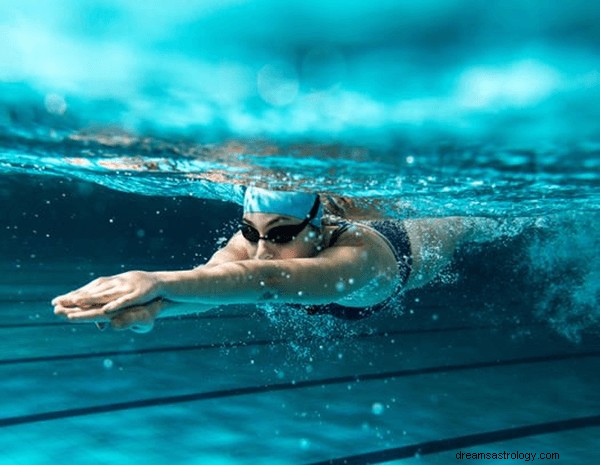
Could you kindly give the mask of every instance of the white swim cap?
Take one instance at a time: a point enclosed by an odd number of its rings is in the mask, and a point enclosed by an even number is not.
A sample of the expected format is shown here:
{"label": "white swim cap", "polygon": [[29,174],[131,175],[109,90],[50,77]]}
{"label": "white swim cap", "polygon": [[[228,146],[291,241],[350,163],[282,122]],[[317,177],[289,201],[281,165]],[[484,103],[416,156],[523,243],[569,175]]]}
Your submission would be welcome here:
{"label": "white swim cap", "polygon": [[[243,205],[244,209],[244,214],[249,213],[264,213],[281,215],[293,217],[304,220],[308,217],[318,197],[316,194],[300,192],[282,191],[275,191],[263,189],[251,186],[246,189]],[[309,223],[320,229],[323,212],[323,208],[320,204],[317,212]]]}

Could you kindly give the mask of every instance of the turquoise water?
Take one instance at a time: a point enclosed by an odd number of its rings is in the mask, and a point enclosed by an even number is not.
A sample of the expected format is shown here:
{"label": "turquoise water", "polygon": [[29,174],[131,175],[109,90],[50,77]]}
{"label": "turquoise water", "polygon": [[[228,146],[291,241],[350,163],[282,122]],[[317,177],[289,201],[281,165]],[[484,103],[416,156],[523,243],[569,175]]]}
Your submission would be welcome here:
{"label": "turquoise water", "polygon": [[[167,460],[184,464],[455,463],[457,452],[558,453],[564,463],[596,464],[600,413],[600,167],[598,25],[600,10],[584,1],[552,6],[538,1],[472,2],[430,0],[419,2],[276,2],[265,1],[77,2],[0,2],[0,29],[5,45],[0,50],[0,334],[0,463],[26,465],[69,460],[76,464],[163,463]],[[49,299],[99,276],[131,269],[184,269],[203,263],[235,229],[240,212],[240,186],[250,184],[321,192],[353,199],[361,215],[402,219],[456,215],[492,217],[502,221],[497,241],[463,247],[435,284],[404,294],[393,309],[357,323],[300,314],[285,308],[231,306],[193,317],[162,319],[150,334],[99,332],[93,325],[71,325],[54,318]]]}

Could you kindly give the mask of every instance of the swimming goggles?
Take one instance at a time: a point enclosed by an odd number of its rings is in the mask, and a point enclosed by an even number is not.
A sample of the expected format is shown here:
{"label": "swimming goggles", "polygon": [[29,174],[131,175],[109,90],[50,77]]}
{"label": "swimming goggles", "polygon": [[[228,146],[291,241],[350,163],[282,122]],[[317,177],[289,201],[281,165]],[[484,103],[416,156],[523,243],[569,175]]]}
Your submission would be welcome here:
{"label": "swimming goggles", "polygon": [[274,227],[267,232],[265,236],[261,236],[258,230],[246,223],[241,223],[240,228],[242,234],[245,239],[252,243],[258,243],[259,240],[267,240],[277,244],[281,244],[290,242],[295,239],[317,214],[320,204],[320,199],[318,195],[306,219],[297,225],[287,225]]}

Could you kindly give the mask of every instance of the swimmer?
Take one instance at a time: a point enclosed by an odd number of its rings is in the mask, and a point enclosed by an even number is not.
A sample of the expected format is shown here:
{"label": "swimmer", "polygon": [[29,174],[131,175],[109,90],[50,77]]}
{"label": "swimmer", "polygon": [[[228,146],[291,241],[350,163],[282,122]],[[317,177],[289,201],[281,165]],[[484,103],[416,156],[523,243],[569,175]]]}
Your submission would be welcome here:
{"label": "swimmer", "polygon": [[466,241],[491,241],[496,224],[495,220],[455,217],[435,219],[352,221],[338,219],[325,215],[320,195],[301,192],[273,191],[250,186],[244,193],[243,215],[238,232],[203,265],[190,270],[149,272],[133,271],[96,279],[82,287],[52,300],[55,314],[73,322],[94,322],[101,329],[109,325],[114,329],[130,329],[137,332],[151,331],[155,318],[203,312],[215,307],[230,304],[286,303],[310,314],[328,314],[347,319],[363,318],[382,310],[397,294],[428,284],[449,263],[456,248]]}

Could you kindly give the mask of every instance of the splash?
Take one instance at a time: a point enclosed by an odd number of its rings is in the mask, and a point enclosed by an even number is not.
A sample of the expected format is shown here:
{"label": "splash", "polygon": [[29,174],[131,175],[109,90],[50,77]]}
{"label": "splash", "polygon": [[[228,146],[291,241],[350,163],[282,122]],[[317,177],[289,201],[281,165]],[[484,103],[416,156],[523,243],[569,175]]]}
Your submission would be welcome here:
{"label": "splash", "polygon": [[338,350],[339,342],[349,339],[368,331],[364,323],[354,321],[350,322],[328,315],[310,315],[306,312],[293,306],[283,304],[279,305],[266,304],[257,309],[268,318],[277,337],[283,339],[288,340],[287,347],[289,351],[288,358],[294,360],[314,360],[325,354],[330,355]]}
{"label": "splash", "polygon": [[600,246],[600,216],[591,214],[581,218],[574,215],[551,220],[552,228],[533,240],[529,248],[529,279],[540,290],[536,310],[536,316],[547,323],[559,333],[568,339],[578,343],[586,333],[597,333],[600,329],[600,257],[598,253]]}

